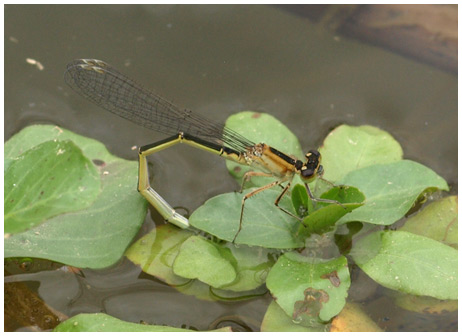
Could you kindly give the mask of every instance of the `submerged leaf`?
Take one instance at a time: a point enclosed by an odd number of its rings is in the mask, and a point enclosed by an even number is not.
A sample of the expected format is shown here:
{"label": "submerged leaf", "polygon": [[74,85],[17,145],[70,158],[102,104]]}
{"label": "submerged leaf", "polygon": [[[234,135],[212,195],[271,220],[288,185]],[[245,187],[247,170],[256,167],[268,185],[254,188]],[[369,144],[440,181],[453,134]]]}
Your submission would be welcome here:
{"label": "submerged leaf", "polygon": [[380,332],[382,331],[379,327],[361,308],[361,306],[355,303],[350,303],[348,302],[340,313],[333,319],[331,323],[330,332]]}
{"label": "submerged leaf", "polygon": [[453,247],[457,248],[458,242],[458,196],[451,196],[431,203],[420,212],[409,218],[404,225],[398,230],[418,234],[441,242]]}
{"label": "submerged leaf", "polygon": [[397,306],[407,310],[417,312],[421,314],[430,314],[434,315],[437,314],[441,315],[456,311],[458,310],[458,300],[439,300],[431,297],[425,296],[418,296],[406,294],[400,292],[394,291],[390,291],[390,296],[393,298],[394,302]]}

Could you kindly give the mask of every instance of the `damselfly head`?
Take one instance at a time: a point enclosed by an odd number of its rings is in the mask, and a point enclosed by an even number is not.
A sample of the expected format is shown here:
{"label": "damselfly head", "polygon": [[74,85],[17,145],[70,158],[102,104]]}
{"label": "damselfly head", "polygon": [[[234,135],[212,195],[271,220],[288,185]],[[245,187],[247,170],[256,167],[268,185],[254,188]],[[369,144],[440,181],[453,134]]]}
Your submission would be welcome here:
{"label": "damselfly head", "polygon": [[321,175],[323,172],[323,168],[321,164],[321,154],[316,150],[311,150],[304,156],[306,157],[306,161],[302,166],[300,169],[300,174],[303,179],[307,181],[314,179],[317,175]]}

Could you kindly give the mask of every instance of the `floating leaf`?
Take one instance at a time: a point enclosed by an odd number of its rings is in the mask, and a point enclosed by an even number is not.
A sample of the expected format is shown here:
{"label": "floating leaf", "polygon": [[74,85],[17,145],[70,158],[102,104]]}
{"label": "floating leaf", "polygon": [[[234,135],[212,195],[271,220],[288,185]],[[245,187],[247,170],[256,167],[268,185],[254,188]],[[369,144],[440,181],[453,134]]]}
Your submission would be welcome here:
{"label": "floating leaf", "polygon": [[165,224],[156,227],[156,229],[149,232],[138,240],[127,250],[126,255],[129,260],[140,266],[145,273],[152,275],[168,284],[173,286],[177,290],[185,294],[192,295],[200,299],[213,301],[215,299],[210,293],[210,287],[200,281],[188,279],[176,275],[173,271],[173,264],[177,256],[182,243],[195,233],[187,230],[183,230],[171,224]]}
{"label": "floating leaf", "polygon": [[[267,273],[275,261],[274,251],[260,248],[252,248],[244,246],[237,247],[231,244],[220,245],[219,249],[229,249],[231,256],[226,256],[227,260],[231,260],[236,272],[235,278],[231,283],[222,286],[220,290],[214,288],[212,294],[210,288],[204,284],[176,275],[173,271],[173,265],[183,243],[190,237],[194,237],[192,232],[178,229],[172,225],[167,224],[158,227],[141,238],[127,250],[126,255],[130,260],[141,267],[143,271],[156,277],[173,286],[183,293],[194,295],[199,298],[209,300],[218,298],[224,300],[231,298],[243,298],[254,295],[260,295],[261,291],[256,289],[265,283]],[[210,263],[202,266],[206,267],[205,273],[212,273],[216,271],[215,263]],[[191,263],[196,259],[197,255],[190,255]],[[231,292],[242,292],[236,295]],[[206,248],[199,253],[205,253]],[[200,254],[197,258],[203,258]],[[188,263],[189,259],[183,260]]]}
{"label": "floating leaf", "polygon": [[443,300],[450,299],[457,300],[458,288],[458,275],[457,271],[458,263],[457,250],[434,240],[407,232],[395,231],[379,231],[371,234],[357,242],[350,253],[354,260],[367,275],[383,286],[395,290],[410,294],[431,296]]}
{"label": "floating leaf", "polygon": [[8,167],[7,164],[12,162],[11,160],[21,155],[25,152],[41,143],[51,140],[57,141],[70,140],[74,142],[81,149],[85,156],[92,160],[98,160],[101,162],[107,162],[113,160],[115,157],[110,154],[102,143],[82,136],[56,126],[50,125],[33,125],[23,129],[8,140],[5,144],[4,152],[5,160],[5,171]]}
{"label": "floating leaf", "polygon": [[[277,208],[274,203],[280,194],[281,190],[266,190],[248,199],[245,204],[242,228],[234,241],[238,244],[244,244],[269,248],[295,248],[303,246],[304,237],[312,232],[328,231],[340,217],[362,205],[361,202],[365,197],[354,187],[337,187],[321,196],[322,198],[331,199],[336,199],[342,202],[350,203],[343,206],[338,204],[330,204],[326,205],[318,202],[322,207],[312,213],[304,219],[304,223],[310,229],[300,228],[300,221]],[[238,231],[243,196],[252,190],[246,190],[242,193],[230,193],[217,196],[209,200],[194,212],[190,218],[191,225],[224,240],[232,241]],[[295,211],[288,197],[284,196],[278,205],[294,215]]]}
{"label": "floating leaf", "polygon": [[[241,231],[234,241],[238,244],[244,244],[269,248],[294,248],[303,246],[303,241],[296,237],[299,221],[280,210],[274,204],[274,202],[280,194],[281,190],[266,190],[246,200]],[[190,224],[195,227],[211,234],[223,240],[232,241],[238,231],[239,227],[243,195],[252,190],[244,190],[244,193],[230,193],[219,195],[210,199],[193,213],[190,218]],[[283,197],[279,205],[292,213],[295,213],[289,197]]]}
{"label": "floating leaf", "polygon": [[228,250],[204,238],[197,236],[192,236],[182,243],[177,256],[173,264],[173,269],[174,273],[182,277],[192,279],[198,279],[203,282],[217,288],[224,286],[233,282],[236,278],[236,271],[232,264],[236,260],[229,260],[233,257]]}
{"label": "floating leaf", "polygon": [[453,247],[457,247],[458,241],[458,211],[457,196],[451,196],[431,203],[420,212],[411,217],[405,222],[404,226],[399,229],[401,231],[405,231],[421,235],[444,243]]}
{"label": "floating leaf", "polygon": [[345,304],[345,300],[350,283],[348,267],[346,258],[343,256],[328,261],[321,259],[317,259],[303,256],[294,252],[288,252],[281,256],[271,270],[267,278],[267,286],[279,305],[293,320],[305,326],[311,326],[315,325],[320,321],[327,321],[339,313]]}
{"label": "floating leaf", "polygon": [[22,232],[40,224],[46,220],[59,214],[71,212],[86,208],[94,201],[100,192],[100,181],[98,171],[88,158],[84,156],[79,148],[70,141],[48,141],[34,147],[11,161],[5,174],[5,197],[4,202],[5,218],[5,233],[15,233]]}
{"label": "floating leaf", "polygon": [[404,160],[393,163],[375,165],[350,172],[339,182],[343,184],[356,187],[363,192],[366,198],[365,205],[340,219],[340,223],[344,223],[350,221],[361,221],[375,224],[388,225],[392,224],[404,216],[413,205],[416,200],[423,191],[429,188],[437,188],[443,190],[448,190],[448,185],[444,179],[428,168],[418,163],[408,160]]}
{"label": "floating leaf", "polygon": [[341,125],[332,131],[326,138],[320,150],[322,157],[322,162],[325,169],[324,178],[333,182],[340,180],[351,171],[357,170],[371,165],[389,163],[401,160],[403,153],[400,144],[388,133],[375,127],[367,125],[356,127],[355,126]]}
{"label": "floating leaf", "polygon": [[[151,231],[142,237],[129,248],[126,253],[127,258],[142,268],[145,273],[152,275],[170,285],[180,292],[188,295],[192,295],[202,300],[214,301],[218,299],[212,294],[210,286],[200,281],[184,278],[177,275],[173,272],[173,264],[183,242],[195,234],[190,231],[180,229],[170,224],[165,224],[156,227],[156,229]],[[225,298],[227,293],[222,293]]]}
{"label": "floating leaf", "polygon": [[99,178],[102,183],[100,196],[88,207],[76,212],[62,214],[47,220],[33,230],[13,235],[4,241],[4,249],[5,257],[31,257],[47,259],[78,267],[101,268],[110,266],[119,260],[127,247],[138,231],[146,215],[147,203],[139,194],[136,189],[137,181],[137,163],[123,160],[109,154],[102,144],[94,140],[86,138],[56,127],[47,125],[27,127],[12,138],[13,145],[8,144],[8,155],[20,155],[29,149],[26,145],[32,145],[28,138],[47,140],[72,140],[95,165],[99,171]]}
{"label": "floating leaf", "polygon": [[236,262],[235,266],[237,273],[236,280],[229,284],[220,288],[229,291],[237,291],[241,292],[254,290],[265,283],[268,272],[274,264],[276,260],[275,254],[278,253],[277,251],[258,247],[238,246],[230,243],[226,243],[225,246],[231,251],[232,255]]}
{"label": "floating leaf", "polygon": [[[94,314],[80,314],[70,318],[57,326],[53,331],[58,332],[193,332],[194,330],[170,327],[169,326],[151,325],[123,321],[109,315],[101,313]],[[229,327],[213,330],[216,331],[233,331]]]}
{"label": "floating leaf", "polygon": [[181,229],[169,224],[157,226],[156,229],[151,231],[132,244],[125,254],[127,258],[137,265],[141,267],[143,271],[160,279],[168,284],[177,286],[187,284],[191,280],[179,276],[174,273],[172,268],[182,243],[192,236],[193,232]]}

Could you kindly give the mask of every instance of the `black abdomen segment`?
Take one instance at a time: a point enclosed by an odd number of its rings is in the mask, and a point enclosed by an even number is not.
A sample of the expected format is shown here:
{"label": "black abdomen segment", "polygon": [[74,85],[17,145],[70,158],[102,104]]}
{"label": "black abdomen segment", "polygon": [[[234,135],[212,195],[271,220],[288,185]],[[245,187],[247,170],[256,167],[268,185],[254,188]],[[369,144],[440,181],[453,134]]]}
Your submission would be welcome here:
{"label": "black abdomen segment", "polygon": [[288,163],[295,166],[296,160],[281,152],[275,149],[276,148],[269,147],[269,148],[271,152],[279,157]]}

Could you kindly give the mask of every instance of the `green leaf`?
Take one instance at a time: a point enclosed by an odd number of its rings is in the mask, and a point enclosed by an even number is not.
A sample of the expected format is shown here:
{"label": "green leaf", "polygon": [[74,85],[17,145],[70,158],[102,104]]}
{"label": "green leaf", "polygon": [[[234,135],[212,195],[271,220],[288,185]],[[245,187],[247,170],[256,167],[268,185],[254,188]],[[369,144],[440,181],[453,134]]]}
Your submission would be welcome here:
{"label": "green leaf", "polygon": [[99,178],[102,182],[100,195],[90,206],[77,212],[61,214],[45,221],[40,226],[22,233],[16,234],[4,240],[4,249],[5,257],[28,257],[43,258],[78,267],[101,268],[110,266],[119,260],[139,229],[145,218],[147,206],[145,201],[136,190],[137,180],[137,163],[120,159],[111,155],[101,143],[49,125],[41,125],[26,128],[12,138],[12,143],[4,147],[8,149],[8,155],[20,155],[29,149],[28,146],[33,144],[28,138],[46,140],[72,140],[95,165],[99,173]]}
{"label": "green leaf", "polygon": [[237,273],[236,280],[229,284],[221,288],[230,291],[237,291],[241,292],[254,290],[265,283],[267,275],[276,260],[276,251],[267,249],[247,246],[243,245],[239,246],[229,243],[225,245],[228,249],[229,248],[236,262],[235,266]]}
{"label": "green leaf", "polygon": [[404,226],[399,229],[401,231],[405,231],[421,235],[436,240],[453,247],[457,248],[458,240],[458,196],[451,196],[431,203],[420,212],[411,217],[405,222]]}
{"label": "green leaf", "polygon": [[187,284],[190,280],[179,276],[174,273],[172,268],[182,243],[192,236],[192,232],[186,230],[182,230],[169,224],[156,226],[156,229],[151,231],[136,241],[125,253],[126,257],[135,264],[140,266],[143,271],[158,278],[168,284],[178,286]]}
{"label": "green leaf", "polygon": [[431,296],[440,299],[457,299],[458,290],[458,275],[457,271],[458,263],[457,250],[431,239],[406,232],[396,231],[380,231],[369,235],[357,242],[351,252],[353,259],[366,274],[374,280],[385,287],[410,294]]}
{"label": "green leaf", "polygon": [[182,243],[192,236],[193,232],[181,229],[170,224],[164,224],[157,227],[142,237],[129,248],[126,253],[126,257],[134,263],[140,266],[145,273],[152,275],[170,285],[180,292],[190,295],[193,295],[200,299],[210,301],[215,299],[210,292],[210,286],[196,280],[187,279],[176,275],[173,271],[173,264],[178,254]]}
{"label": "green leaf", "polygon": [[403,152],[399,143],[388,133],[375,127],[366,125],[357,127],[345,125],[341,125],[332,131],[326,138],[320,150],[322,157],[322,163],[325,169],[324,178],[333,182],[340,180],[351,171],[377,164],[383,164],[398,161],[402,159]]}
{"label": "green leaf", "polygon": [[21,155],[25,152],[41,143],[51,140],[57,141],[70,140],[74,142],[90,160],[98,160],[105,162],[113,160],[115,157],[110,154],[102,143],[96,141],[79,135],[53,125],[33,125],[23,129],[8,140],[5,144],[4,152],[5,160],[5,172],[8,167],[8,164],[12,162],[11,160]]}
{"label": "green leaf", "polygon": [[[170,327],[169,326],[151,325],[123,321],[109,315],[101,313],[97,313],[95,314],[80,314],[70,318],[67,320],[59,324],[53,331],[58,332],[193,332],[194,330]],[[230,327],[213,330],[216,331],[231,331]]]}
{"label": "green leaf", "polygon": [[156,227],[156,229],[151,231],[142,237],[129,248],[126,253],[126,257],[134,263],[140,266],[145,273],[152,275],[164,282],[172,286],[177,290],[185,294],[192,295],[202,300],[216,300],[211,294],[209,286],[197,280],[186,279],[177,275],[173,272],[173,264],[177,256],[182,243],[192,236],[193,232],[181,229],[170,224],[165,224]]}
{"label": "green leaf", "polygon": [[173,269],[174,273],[182,277],[192,279],[197,279],[213,287],[219,288],[233,282],[236,278],[236,271],[232,264],[236,262],[234,259],[232,263],[229,259],[233,257],[228,250],[201,237],[197,236],[192,236],[185,241],[181,246],[178,254],[173,264]]}
{"label": "green leaf", "polygon": [[340,219],[339,223],[345,223],[349,221],[361,221],[375,224],[388,225],[392,224],[402,217],[407,213],[421,193],[427,189],[432,188],[437,188],[443,190],[448,190],[448,185],[444,179],[428,168],[418,163],[407,160],[404,160],[392,163],[375,165],[353,171],[346,175],[339,183],[356,187],[363,192],[366,198],[365,205]]}
{"label": "green leaf", "polygon": [[[364,195],[357,189],[353,187],[343,186],[333,188],[327,192],[320,196],[321,199],[329,199],[338,201],[343,204],[330,204],[326,203],[319,207],[312,213],[308,216],[304,218],[302,227],[300,225],[299,235],[305,237],[313,233],[322,234],[332,230],[339,219],[355,209],[363,205]],[[320,201],[318,205],[322,205]]]}
{"label": "green leaf", "polygon": [[[260,291],[254,291],[265,282],[267,273],[275,261],[272,250],[242,246],[237,247],[233,244],[220,245],[219,249],[228,249],[232,255],[226,255],[227,260],[231,261],[236,271],[235,280],[227,285],[222,286],[221,290],[214,289],[210,294],[210,287],[198,281],[193,281],[177,275],[173,272],[173,265],[182,245],[188,238],[193,237],[192,233],[167,224],[158,227],[141,238],[127,250],[126,255],[131,261],[138,265],[146,272],[173,286],[183,293],[194,295],[199,298],[209,300],[214,299],[243,298],[249,295],[259,295]],[[204,272],[211,273],[215,272],[215,264],[207,264]],[[231,291],[241,292],[235,296]],[[190,255],[190,259],[195,259],[196,255]]]}
{"label": "green leaf", "polygon": [[[280,194],[280,190],[266,190],[248,199],[245,204],[242,228],[235,241],[236,243],[277,249],[302,247],[304,243],[304,237],[314,232],[321,233],[331,230],[334,224],[344,215],[362,205],[364,197],[356,188],[341,186],[333,189],[320,196],[324,198],[337,200],[341,202],[350,203],[343,206],[336,204],[322,204],[322,207],[313,212],[303,221],[308,229],[302,227],[297,219],[283,212],[275,206],[274,202]],[[230,193],[217,196],[209,200],[194,212],[190,218],[190,224],[195,227],[226,241],[232,241],[239,228],[240,215],[243,195],[252,190],[246,190],[242,193]],[[288,197],[283,197],[278,205],[295,215],[295,211]]]}
{"label": "green leaf", "polygon": [[296,184],[293,188],[291,193],[293,206],[296,211],[297,215],[302,218],[306,216],[311,212],[309,208],[309,201],[308,194],[306,190],[306,187],[300,184]]}
{"label": "green leaf", "polygon": [[60,214],[84,209],[94,202],[100,191],[101,184],[98,172],[94,165],[82,154],[81,150],[70,141],[47,141],[27,151],[11,161],[5,174],[5,191],[4,207],[5,215],[4,219],[5,233],[16,233],[25,231],[44,222],[45,220]]}
{"label": "green leaf", "polygon": [[[354,187],[346,185],[340,185],[332,188],[322,194],[319,198],[322,199],[326,199],[335,200],[344,205],[351,204],[357,204],[361,203],[365,201],[365,196],[361,191]],[[319,204],[324,204],[321,202],[319,202]],[[323,203],[328,204],[330,203]]]}
{"label": "green leaf", "polygon": [[[333,231],[336,224],[340,219],[348,213],[363,205],[362,203],[358,202],[355,203],[351,202],[341,203],[344,205],[334,204],[330,204],[322,207],[318,209],[308,216],[304,218],[303,223],[299,230],[299,235],[305,237],[313,233],[318,234],[323,234],[330,231]],[[355,188],[350,188],[356,190],[360,195],[360,192]]]}
{"label": "green leaf", "polygon": [[320,321],[327,321],[339,313],[345,304],[345,300],[350,283],[348,267],[346,258],[343,256],[328,261],[321,259],[312,258],[300,255],[294,252],[288,252],[281,256],[268,275],[267,280],[267,286],[279,305],[292,319],[305,326],[312,326]]}
{"label": "green leaf", "polygon": [[[280,210],[273,204],[281,192],[281,190],[266,190],[248,199],[245,204],[242,226],[242,229],[234,241],[238,244],[246,244],[252,246],[259,246],[269,248],[295,248],[303,246],[303,241],[296,236],[299,225],[299,221]],[[242,200],[244,195],[253,189],[247,189],[242,193],[230,193],[219,195],[210,199],[203,205],[194,211],[190,218],[190,224],[195,227],[226,241],[232,241],[239,227]],[[279,205],[290,212],[295,213],[289,197],[283,197]]]}
{"label": "green leaf", "polygon": [[[228,118],[225,126],[242,135],[255,143],[264,143],[290,156],[294,156],[298,158],[303,158],[303,153],[299,142],[297,138],[285,125],[269,114],[248,111],[244,111],[233,115]],[[243,175],[247,172],[254,169],[250,167],[241,165],[227,159],[226,164],[232,176],[241,184]],[[259,177],[253,177],[250,181],[246,183],[245,187],[248,188],[252,186],[262,186],[272,182],[275,178]]]}
{"label": "green leaf", "polygon": [[330,325],[326,324],[317,324],[313,326],[308,327],[298,324],[288,316],[276,302],[272,301],[268,307],[262,322],[261,327],[261,332],[319,332],[328,331]]}

